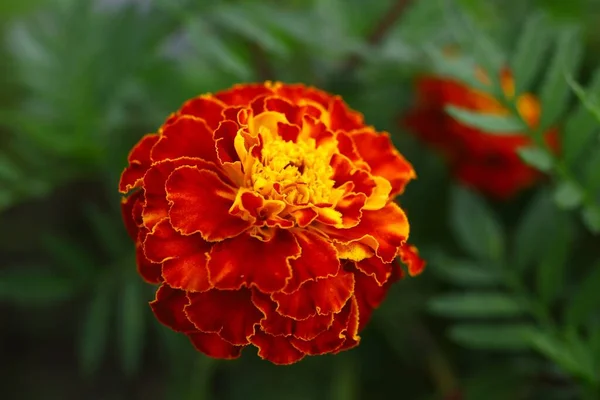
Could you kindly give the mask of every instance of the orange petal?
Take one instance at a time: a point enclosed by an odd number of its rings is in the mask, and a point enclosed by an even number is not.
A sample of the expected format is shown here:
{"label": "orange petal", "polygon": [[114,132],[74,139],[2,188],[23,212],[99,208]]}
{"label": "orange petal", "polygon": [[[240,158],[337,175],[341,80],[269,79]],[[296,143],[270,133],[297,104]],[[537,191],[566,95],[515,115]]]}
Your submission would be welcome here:
{"label": "orange petal", "polygon": [[377,133],[370,129],[366,129],[353,133],[352,137],[363,160],[369,164],[373,175],[380,176],[388,180],[392,186],[392,190],[390,196],[393,197],[403,192],[406,185],[410,180],[416,178],[416,174],[412,166],[396,149],[387,133]]}
{"label": "orange petal", "polygon": [[390,203],[380,210],[368,211],[363,211],[360,222],[357,226],[347,229],[336,229],[333,227],[325,225],[318,227],[331,238],[344,244],[348,244],[355,241],[365,244],[375,250],[376,254],[385,262],[389,263],[395,258],[399,248],[405,241],[409,234],[409,226],[407,218],[402,209],[396,203]]}
{"label": "orange petal", "polygon": [[291,260],[292,276],[283,290],[286,293],[291,293],[295,291],[305,282],[322,278],[331,277],[337,275],[340,268],[340,264],[335,247],[327,240],[320,235],[310,231],[300,230],[294,230],[294,235],[301,249],[301,254],[299,258]]}
{"label": "orange petal", "polygon": [[346,131],[350,131],[364,127],[364,119],[361,113],[351,110],[339,96],[336,96],[330,106],[329,110],[331,122],[330,129],[334,132],[339,130]]}
{"label": "orange petal", "polygon": [[336,276],[306,282],[295,292],[288,294],[281,292],[274,293],[270,296],[278,305],[277,310],[280,314],[298,320],[303,320],[309,317],[317,314],[322,315],[339,312],[347,302],[352,295],[354,290],[354,278],[352,273],[340,270]]}
{"label": "orange petal", "polygon": [[148,134],[143,137],[133,148],[130,152],[128,158],[129,165],[122,172],[119,184],[119,191],[122,193],[126,193],[132,189],[139,186],[142,178],[151,164],[150,153],[152,148],[158,140],[159,136],[155,134]]}
{"label": "orange petal", "polygon": [[169,125],[165,127],[160,139],[152,149],[151,153],[151,157],[153,161],[171,160],[182,157],[186,157],[199,158],[210,162],[217,163],[216,147],[213,135],[213,131],[209,128],[204,120],[188,115],[183,115]]}
{"label": "orange petal", "polygon": [[205,240],[212,241],[218,241],[238,235],[249,227],[251,223],[228,213],[235,197],[235,189],[222,181],[215,172],[207,170],[201,170],[195,167],[184,166],[178,168],[171,174],[166,183],[167,198],[171,204],[169,215],[174,228],[184,234],[189,234],[200,232]]}
{"label": "orange petal", "polygon": [[207,262],[206,254],[210,249],[210,244],[204,241],[200,234],[189,235],[183,236],[172,228],[167,218],[158,223],[144,241],[144,252],[149,260],[156,263],[162,263],[162,277],[171,287],[191,291],[206,291],[211,287],[208,281]]}
{"label": "orange petal", "polygon": [[259,331],[255,335],[250,338],[251,343],[259,349],[258,354],[261,358],[269,361],[277,365],[288,365],[299,361],[306,355],[291,345],[289,340],[285,337],[281,336],[275,336]]}
{"label": "orange petal", "polygon": [[240,105],[244,106],[250,104],[255,99],[260,96],[273,94],[272,90],[268,88],[263,84],[243,84],[238,85],[234,85],[231,89],[217,93],[213,96],[230,106],[236,106]]}
{"label": "orange petal", "polygon": [[316,315],[301,321],[298,321],[291,318],[285,317],[276,312],[276,304],[266,295],[254,292],[252,298],[254,303],[263,313],[266,317],[260,323],[262,330],[270,335],[279,336],[281,335],[286,336],[294,335],[292,336],[305,340],[310,340],[329,328],[333,322],[333,314],[321,315]]}
{"label": "orange petal", "polygon": [[333,96],[319,89],[301,84],[287,84],[283,85],[280,85],[275,88],[275,92],[279,95],[284,97],[295,104],[300,104],[308,102],[310,103],[314,103],[322,108],[327,109],[330,103],[333,99]]}
{"label": "orange petal", "polygon": [[423,272],[425,267],[426,263],[419,255],[419,251],[414,245],[404,244],[400,249],[400,253],[401,261],[407,266],[408,270],[410,276],[416,276]]}
{"label": "orange petal", "polygon": [[286,230],[276,229],[269,241],[263,241],[246,234],[241,235],[215,244],[210,252],[208,267],[210,280],[215,288],[227,290],[238,289],[243,286],[251,287],[253,286],[264,293],[272,293],[282,289],[292,274],[290,260],[299,256],[301,251],[300,247],[292,234]]}
{"label": "orange petal", "polygon": [[303,228],[309,225],[316,219],[319,213],[312,208],[307,208],[303,209],[299,209],[294,211],[289,214],[294,218],[295,222],[299,227]]}
{"label": "orange petal", "polygon": [[263,317],[263,313],[257,309],[251,299],[251,292],[246,288],[233,291],[211,290],[201,293],[187,293],[190,303],[185,309],[188,318],[200,331],[208,333],[218,333],[221,338],[234,345],[243,345],[248,344],[248,338],[254,334],[255,326]]}
{"label": "orange petal", "polygon": [[278,122],[277,124],[278,132],[279,136],[285,141],[296,142],[298,137],[300,133],[300,129],[298,125],[294,125]]}
{"label": "orange petal", "polygon": [[202,95],[200,96],[186,101],[179,112],[180,115],[190,115],[204,120],[208,126],[213,130],[217,129],[221,120],[223,119],[221,113],[225,106],[225,104],[209,95]]}
{"label": "orange petal", "polygon": [[362,159],[354,141],[351,136],[351,135],[346,132],[342,131],[337,131],[335,136],[338,143],[338,150],[340,154],[348,158],[355,166],[370,172],[370,166],[365,162]]}
{"label": "orange petal", "polygon": [[163,324],[178,332],[192,332],[197,331],[195,327],[187,318],[183,308],[190,303],[184,291],[174,289],[163,283],[156,292],[156,299],[149,303],[157,319]]}
{"label": "orange petal", "polygon": [[[296,105],[280,97],[269,97],[265,99],[265,106],[266,110],[271,111],[275,111],[281,113],[285,115],[287,120],[291,125],[285,124],[287,126],[296,126],[300,124],[301,120],[300,108]],[[280,131],[280,136],[286,140],[284,136]],[[294,139],[289,139],[295,142],[295,137]]]}
{"label": "orange petal", "polygon": [[392,263],[384,263],[380,258],[376,257],[370,257],[356,263],[356,268],[366,275],[372,276],[379,285],[383,285],[388,279],[391,275],[392,271]]}
{"label": "orange petal", "polygon": [[356,167],[349,158],[340,154],[334,154],[331,159],[330,164],[334,171],[334,173],[331,179],[335,181],[335,187],[339,187],[348,182],[351,183],[350,187],[352,192],[359,193],[363,193],[369,197],[377,185],[374,179],[368,171],[357,168]]}
{"label": "orange petal", "polygon": [[222,122],[214,134],[218,158],[221,164],[239,161],[239,157],[235,149],[234,142],[236,136],[239,129],[239,126],[235,122],[226,120]]}
{"label": "orange petal", "polygon": [[234,359],[239,357],[244,346],[235,346],[225,341],[218,334],[212,333],[196,332],[194,333],[188,333],[187,335],[195,348],[207,356],[219,359]]}
{"label": "orange petal", "polygon": [[308,341],[295,338],[290,339],[293,346],[302,352],[308,355],[318,355],[338,352],[342,346],[346,343],[347,339],[351,339],[355,343],[354,345],[358,344],[357,327],[358,323],[358,306],[354,299],[347,303],[341,311],[335,315],[333,323],[330,328],[313,339]]}
{"label": "orange petal", "polygon": [[[177,168],[185,165],[196,166],[202,169],[216,170],[216,166],[212,163],[196,158],[191,158],[183,157],[173,160],[167,160],[155,163],[149,169],[146,173],[143,179],[144,194],[146,200],[143,207],[142,216],[144,225],[150,229],[159,221],[168,216],[170,206],[166,196],[165,183],[170,174]],[[226,179],[222,172],[219,176]]]}

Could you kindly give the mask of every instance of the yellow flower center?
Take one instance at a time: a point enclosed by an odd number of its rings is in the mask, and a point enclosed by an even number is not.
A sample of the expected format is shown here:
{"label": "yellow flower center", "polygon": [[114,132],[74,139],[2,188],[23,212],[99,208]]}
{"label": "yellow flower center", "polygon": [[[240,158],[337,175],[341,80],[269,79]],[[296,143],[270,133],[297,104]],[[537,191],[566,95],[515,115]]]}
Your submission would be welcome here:
{"label": "yellow flower center", "polygon": [[266,198],[275,199],[285,199],[288,204],[298,205],[332,203],[332,198],[334,182],[331,178],[333,174],[333,170],[329,163],[333,153],[329,147],[317,147],[314,139],[310,138],[305,140],[299,138],[297,142],[284,141],[278,136],[265,143],[262,149],[262,160],[256,160],[252,167],[251,182],[252,188]]}

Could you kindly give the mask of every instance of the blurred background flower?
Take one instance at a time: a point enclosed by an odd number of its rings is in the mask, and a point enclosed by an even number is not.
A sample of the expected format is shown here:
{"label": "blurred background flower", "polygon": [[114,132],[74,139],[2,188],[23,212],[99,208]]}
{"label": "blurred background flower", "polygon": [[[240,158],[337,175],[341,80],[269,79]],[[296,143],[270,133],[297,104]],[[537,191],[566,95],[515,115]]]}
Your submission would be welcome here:
{"label": "blurred background flower", "polygon": [[[0,3],[0,86],[0,191],[2,264],[0,268],[2,399],[172,399],[386,399],[390,398],[427,399],[598,399],[600,346],[600,271],[598,245],[600,226],[600,162],[599,119],[600,6],[597,0],[410,0],[327,0],[247,1],[239,0],[195,1],[5,0]],[[147,303],[154,299],[154,288],[141,282],[135,269],[136,255],[121,219],[119,196],[114,191],[130,150],[146,133],[154,132],[186,99],[241,83],[269,80],[306,83],[339,95],[379,131],[389,131],[395,145],[419,174],[400,201],[411,222],[411,238],[429,264],[419,279],[398,281],[363,333],[360,347],[332,356],[311,357],[288,367],[274,366],[250,354],[233,361],[218,362],[194,352],[185,338],[156,322]],[[498,202],[456,181],[447,163],[405,127],[398,127],[397,115],[407,115],[417,101],[416,80],[421,76],[432,76],[486,93],[510,112],[492,117],[477,110],[450,113],[451,118],[482,133],[517,131],[529,138],[527,146],[517,149],[518,158],[547,177],[519,190],[508,201]],[[520,119],[516,100],[527,93],[537,98],[540,112],[538,124],[530,126]],[[503,95],[500,70],[508,65],[514,80],[514,97]],[[544,133],[556,128],[561,147],[557,154],[544,139]],[[449,59],[444,51],[450,45],[461,51]],[[490,85],[482,85],[476,67],[488,76]]]}

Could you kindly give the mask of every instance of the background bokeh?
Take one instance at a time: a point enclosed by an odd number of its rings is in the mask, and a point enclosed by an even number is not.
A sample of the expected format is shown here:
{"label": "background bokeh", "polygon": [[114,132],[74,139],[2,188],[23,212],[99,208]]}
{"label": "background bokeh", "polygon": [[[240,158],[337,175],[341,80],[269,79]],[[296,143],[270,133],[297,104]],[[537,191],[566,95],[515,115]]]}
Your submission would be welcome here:
{"label": "background bokeh", "polygon": [[[465,21],[470,21],[468,38],[490,38],[498,55],[511,55],[533,18],[542,14],[549,34],[568,28],[577,31],[563,47],[582,46],[580,67],[569,73],[583,86],[588,106],[583,108],[560,71],[555,93],[564,93],[564,109],[577,109],[596,135],[600,124],[593,116],[595,95],[600,94],[600,83],[588,88],[600,59],[600,2],[595,0],[264,0],[1,0],[0,13],[0,257],[0,399],[32,399],[331,399],[335,400],[420,399],[600,399],[600,239],[596,233],[600,228],[600,142],[593,137],[573,163],[560,166],[573,174],[550,173],[550,178],[507,202],[494,202],[454,184],[440,158],[413,138],[397,122],[414,101],[414,78],[445,62],[431,53],[457,41],[465,56],[478,53],[463,42]],[[188,98],[240,83],[267,79],[307,83],[344,96],[347,103],[365,114],[367,122],[391,133],[398,148],[414,165],[419,177],[400,199],[411,220],[411,237],[430,264],[423,275],[398,282],[364,333],[359,348],[334,356],[310,357],[293,366],[277,367],[261,360],[250,349],[237,361],[218,362],[196,353],[186,339],[156,322],[147,304],[156,290],[137,276],[132,244],[121,221],[117,183],[130,148],[145,133],[152,132]],[[556,51],[538,52],[539,41],[527,42],[533,62],[547,67]],[[584,203],[565,184],[567,177],[586,176]],[[546,82],[541,68],[532,90]]]}

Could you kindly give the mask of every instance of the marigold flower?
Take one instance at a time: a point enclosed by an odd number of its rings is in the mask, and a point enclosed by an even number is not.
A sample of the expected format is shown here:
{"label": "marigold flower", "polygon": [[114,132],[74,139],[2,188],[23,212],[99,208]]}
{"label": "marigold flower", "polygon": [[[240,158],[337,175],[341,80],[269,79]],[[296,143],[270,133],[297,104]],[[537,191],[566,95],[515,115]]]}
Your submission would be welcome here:
{"label": "marigold flower", "polygon": [[391,284],[402,277],[402,269],[394,262],[398,257],[407,265],[410,276],[420,273],[424,266],[415,248],[407,244],[409,225],[405,213],[393,200],[416,175],[412,167],[393,146],[387,133],[380,133],[364,124],[362,115],[349,109],[341,98],[310,87],[267,82],[263,84],[238,85],[226,91],[194,97],[169,117],[157,133],[144,136],[133,148],[119,185],[120,193],[128,194],[122,201],[123,218],[136,246],[138,271],[147,282],[160,284],[151,307],[160,322],[187,335],[198,350],[214,358],[235,359],[246,345],[257,346],[259,356],[277,364],[292,364],[307,355],[335,353],[358,345],[358,333],[367,323],[373,310],[381,303]]}
{"label": "marigold flower", "polygon": [[[489,114],[505,115],[509,113],[499,102],[487,94],[450,79],[426,75],[417,81],[417,103],[403,121],[417,137],[440,152],[459,181],[489,196],[502,200],[510,198],[519,191],[532,185],[542,176],[538,171],[525,164],[519,157],[516,151],[518,148],[530,145],[532,141],[525,133],[505,134],[491,134],[463,124],[446,113],[445,107],[450,105],[468,110]],[[541,111],[538,99],[530,93],[524,93],[517,98],[517,106],[524,120],[532,127],[538,126]],[[514,80],[508,68],[501,71],[501,83],[506,96],[511,97],[515,96]],[[545,135],[552,147],[557,148],[557,134],[552,130]],[[482,82],[488,83],[488,77],[478,69],[477,74]]]}

